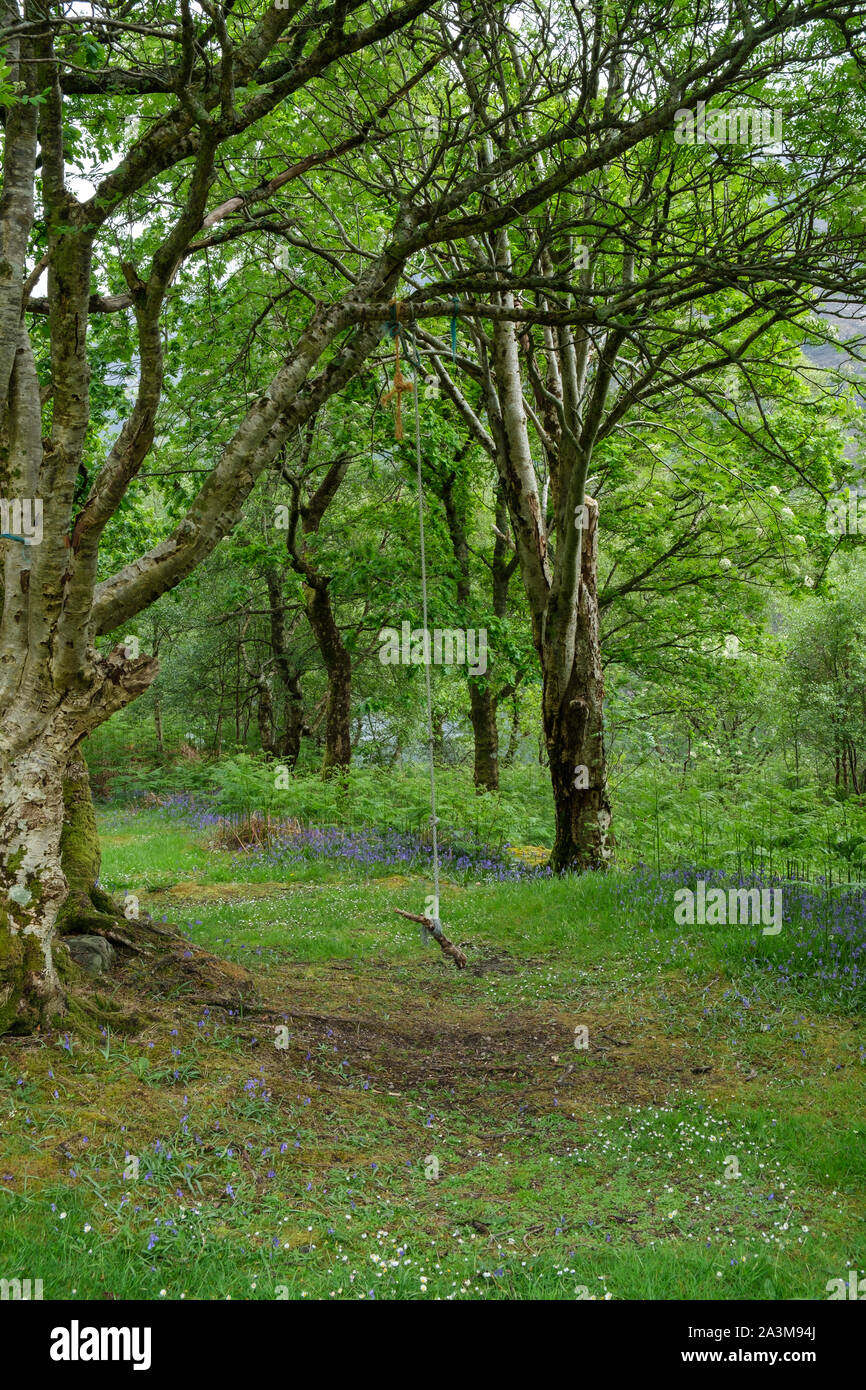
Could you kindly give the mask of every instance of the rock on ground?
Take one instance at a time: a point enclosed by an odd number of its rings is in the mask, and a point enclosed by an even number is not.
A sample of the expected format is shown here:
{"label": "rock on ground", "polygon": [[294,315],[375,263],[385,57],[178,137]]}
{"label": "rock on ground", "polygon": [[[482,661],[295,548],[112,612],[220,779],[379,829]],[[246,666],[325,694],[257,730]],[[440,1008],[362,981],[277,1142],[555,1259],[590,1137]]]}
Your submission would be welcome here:
{"label": "rock on ground", "polygon": [[70,935],[63,939],[74,961],[90,974],[97,975],[110,968],[115,958],[115,951],[111,944],[102,937],[91,935]]}

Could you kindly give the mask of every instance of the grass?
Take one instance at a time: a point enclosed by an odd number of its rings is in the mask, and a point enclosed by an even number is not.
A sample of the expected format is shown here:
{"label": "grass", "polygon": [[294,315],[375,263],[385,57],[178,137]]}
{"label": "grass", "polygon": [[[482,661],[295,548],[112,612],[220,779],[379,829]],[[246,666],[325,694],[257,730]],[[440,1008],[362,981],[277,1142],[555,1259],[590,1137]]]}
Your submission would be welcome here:
{"label": "grass", "polygon": [[[103,884],[136,893],[149,912],[180,924],[192,942],[253,971],[258,999],[234,1008],[152,981],[142,1030],[132,1036],[83,1032],[4,1042],[0,1054],[0,1273],[42,1279],[46,1298],[188,1298],[826,1299],[826,1282],[866,1268],[866,1147],[864,1033],[860,995],[837,987],[815,957],[780,973],[806,927],[797,900],[779,938],[757,937],[746,928],[679,927],[672,920],[669,883],[649,874],[498,883],[482,870],[462,870],[442,887],[441,915],[450,935],[467,949],[469,967],[458,974],[393,909],[420,910],[431,886],[422,871],[344,860],[256,863],[206,849],[205,835],[155,812],[103,816]],[[141,975],[127,962],[101,988],[120,1003],[133,998]]]}

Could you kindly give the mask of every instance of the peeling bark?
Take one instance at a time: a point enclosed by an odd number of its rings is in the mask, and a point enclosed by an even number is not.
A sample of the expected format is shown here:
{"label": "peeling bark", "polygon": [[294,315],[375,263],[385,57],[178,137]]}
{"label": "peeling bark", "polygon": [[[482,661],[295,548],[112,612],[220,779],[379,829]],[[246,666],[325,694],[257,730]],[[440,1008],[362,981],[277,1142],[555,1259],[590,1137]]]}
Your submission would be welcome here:
{"label": "peeling bark", "polygon": [[52,955],[52,941],[57,915],[67,888],[60,864],[60,830],[62,823],[62,772],[65,759],[47,744],[23,750],[15,759],[14,772],[10,761],[0,758],[0,989],[0,1032],[26,1032],[57,1017],[63,1010],[63,993]]}
{"label": "peeling bark", "polygon": [[83,737],[145,690],[157,673],[157,663],[147,656],[128,662],[121,647],[104,659],[91,651],[88,663],[90,686],[67,694],[46,710],[48,691],[43,692],[42,702],[12,702],[0,738],[0,1031],[24,1032],[59,1015],[63,1009],[63,992],[52,949],[70,887],[64,869],[64,824],[69,810],[65,858],[73,873],[74,899],[65,922],[81,921],[80,913],[93,925],[105,906],[91,890],[99,870],[93,844],[92,808],[82,790],[81,758],[75,750]]}

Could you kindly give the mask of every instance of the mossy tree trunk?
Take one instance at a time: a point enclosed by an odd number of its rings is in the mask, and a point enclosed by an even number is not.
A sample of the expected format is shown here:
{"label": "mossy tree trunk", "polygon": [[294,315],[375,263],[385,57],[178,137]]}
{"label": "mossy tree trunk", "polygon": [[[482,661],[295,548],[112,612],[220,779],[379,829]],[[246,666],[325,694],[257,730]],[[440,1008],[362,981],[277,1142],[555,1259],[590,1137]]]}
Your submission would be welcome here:
{"label": "mossy tree trunk", "polygon": [[62,869],[68,884],[68,895],[58,914],[57,930],[60,935],[115,930],[125,921],[122,907],[99,885],[101,854],[87,766],[81,752],[76,749],[70,757],[63,781],[63,798],[64,818],[60,844]]}
{"label": "mossy tree trunk", "polygon": [[68,886],[68,894],[58,913],[55,930],[60,937],[76,934],[100,935],[117,945],[137,952],[163,946],[178,938],[174,931],[155,926],[149,914],[137,907],[127,917],[124,904],[114,898],[100,886],[101,852],[87,766],[81,751],[76,749],[69,759],[63,781],[63,826],[60,843],[61,867]]}
{"label": "mossy tree trunk", "polygon": [[[101,851],[86,762],[78,749],[70,757],[63,780],[63,826],[60,845],[62,871],[68,885],[68,895],[60,908],[55,926],[54,959],[63,986],[73,983],[63,939],[78,934],[102,936],[120,950],[121,956],[139,960],[137,981],[169,988],[169,981],[179,979],[199,997],[215,1003],[227,995],[237,1000],[250,994],[253,984],[248,972],[192,945],[173,928],[156,923],[130,898],[124,903],[114,899],[100,884]],[[82,998],[79,989],[74,998],[69,994],[65,1001],[74,1022],[82,1016],[109,1018],[112,1031],[136,1031],[139,1012],[126,1013],[119,1006],[117,1012],[103,999]]]}
{"label": "mossy tree trunk", "polygon": [[[65,994],[53,958],[53,946],[66,905],[68,886],[63,866],[64,781],[70,761],[85,736],[149,686],[158,668],[151,657],[128,660],[122,647],[103,657],[89,649],[82,686],[58,697],[48,684],[35,692],[25,685],[6,706],[0,733],[0,1032],[27,1032],[62,1013]],[[71,819],[67,856],[82,884],[78,907],[82,907],[99,871],[94,869],[95,824],[88,833],[82,793],[69,791]],[[80,767],[71,779],[80,783]],[[100,912],[95,902],[87,910]]]}

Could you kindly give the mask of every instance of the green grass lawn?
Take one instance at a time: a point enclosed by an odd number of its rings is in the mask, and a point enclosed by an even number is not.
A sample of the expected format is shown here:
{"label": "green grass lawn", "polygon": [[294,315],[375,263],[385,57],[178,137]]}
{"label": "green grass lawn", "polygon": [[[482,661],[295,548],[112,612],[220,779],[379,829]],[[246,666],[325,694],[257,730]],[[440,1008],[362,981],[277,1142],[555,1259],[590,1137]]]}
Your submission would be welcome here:
{"label": "green grass lawn", "polygon": [[[103,885],[136,893],[151,914],[178,924],[195,944],[254,972],[257,1000],[233,1011],[178,988],[154,989],[141,1030],[129,1036],[93,1030],[4,1042],[0,1050],[0,1271],[43,1280],[45,1298],[403,1298],[826,1299],[826,1282],[866,1268],[866,1074],[862,1012],[830,991],[783,983],[768,966],[791,947],[779,938],[748,944],[748,930],[675,927],[667,904],[621,875],[499,884],[467,872],[442,887],[441,916],[448,932],[468,952],[469,968],[459,974],[394,908],[422,911],[430,885],[423,874],[337,862],[257,863],[206,848],[206,837],[157,813],[103,815]],[[106,1001],[129,994],[126,965],[99,984]]]}

